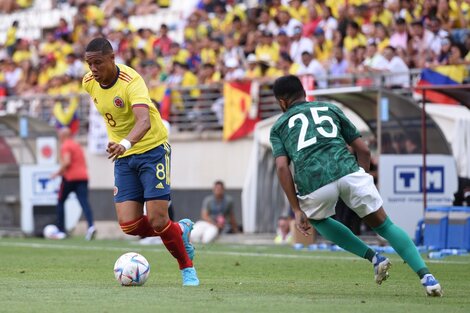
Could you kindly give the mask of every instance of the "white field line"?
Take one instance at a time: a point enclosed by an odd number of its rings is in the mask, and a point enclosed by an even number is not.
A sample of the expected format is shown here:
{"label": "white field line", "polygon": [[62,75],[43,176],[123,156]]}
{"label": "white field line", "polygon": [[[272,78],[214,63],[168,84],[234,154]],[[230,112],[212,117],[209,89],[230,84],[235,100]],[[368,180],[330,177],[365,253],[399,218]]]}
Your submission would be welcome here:
{"label": "white field line", "polygon": [[[221,255],[251,257],[283,258],[298,259],[332,260],[345,261],[358,260],[357,256],[346,255],[343,251],[339,256],[322,255],[321,251],[317,252],[308,252],[316,255],[282,254],[277,253],[245,252],[223,251],[210,251],[197,249],[197,254]],[[69,250],[92,251],[102,250],[109,251],[118,251],[125,252],[133,249],[132,248],[126,247],[98,246],[88,245],[86,246],[78,245],[39,243],[11,242],[4,242],[0,241],[0,247],[22,247],[40,249],[54,249]],[[143,250],[155,252],[166,252],[162,245],[150,247],[147,245],[136,245],[133,247],[135,251]],[[470,261],[459,261],[442,259],[438,260],[426,259],[426,263],[435,263],[456,264],[469,265]],[[397,256],[391,256],[391,260],[401,261]]]}

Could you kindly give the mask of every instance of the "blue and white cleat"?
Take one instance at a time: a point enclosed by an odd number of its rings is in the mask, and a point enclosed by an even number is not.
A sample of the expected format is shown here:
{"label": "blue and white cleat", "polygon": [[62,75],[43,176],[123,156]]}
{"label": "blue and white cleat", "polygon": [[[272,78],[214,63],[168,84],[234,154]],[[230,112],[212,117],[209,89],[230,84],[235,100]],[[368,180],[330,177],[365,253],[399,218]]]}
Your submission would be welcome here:
{"label": "blue and white cleat", "polygon": [[186,251],[190,259],[193,260],[195,253],[195,249],[193,245],[191,244],[190,239],[190,235],[193,228],[194,222],[189,219],[183,219],[178,222],[182,227],[183,233],[182,232],[182,237]]}
{"label": "blue and white cleat", "polygon": [[199,279],[198,279],[196,271],[194,267],[189,267],[181,270],[183,283],[183,286],[198,286],[199,284]]}
{"label": "blue and white cleat", "polygon": [[383,256],[378,253],[376,253],[373,259],[373,263],[375,276],[375,280],[378,285],[381,285],[382,282],[386,280],[389,276],[388,270],[391,266],[392,265],[389,259]]}
{"label": "blue and white cleat", "polygon": [[421,283],[425,289],[426,293],[428,296],[437,297],[442,297],[443,293],[442,289],[439,283],[432,274],[427,274],[421,279]]}

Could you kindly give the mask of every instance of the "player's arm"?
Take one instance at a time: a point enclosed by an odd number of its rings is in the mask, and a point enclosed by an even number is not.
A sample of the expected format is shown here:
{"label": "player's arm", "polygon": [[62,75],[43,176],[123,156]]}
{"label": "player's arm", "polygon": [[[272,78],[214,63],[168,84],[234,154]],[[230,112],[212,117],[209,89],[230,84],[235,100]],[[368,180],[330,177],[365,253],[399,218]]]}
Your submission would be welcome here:
{"label": "player's arm", "polygon": [[367,172],[369,172],[370,168],[371,156],[370,151],[366,143],[359,137],[358,137],[350,143],[350,146],[354,149],[352,150],[356,153],[357,161],[360,167],[361,167]]}
{"label": "player's arm", "polygon": [[209,214],[209,211],[205,208],[203,207],[201,210],[201,216],[202,220],[203,220],[214,225],[216,225],[215,221],[213,221]]}
{"label": "player's arm", "polygon": [[276,165],[277,175],[281,185],[287,197],[293,211],[295,215],[297,228],[306,236],[310,234],[308,231],[310,230],[311,226],[304,212],[300,208],[299,202],[297,196],[295,187],[291,171],[289,167],[289,158],[286,156],[279,156],[275,159]]}
{"label": "player's arm", "polygon": [[109,154],[108,159],[116,160],[118,156],[123,154],[136,143],[142,139],[151,127],[149,110],[148,106],[144,105],[135,105],[131,108],[135,117],[135,124],[125,139],[118,143],[113,142],[109,142],[107,151]]}

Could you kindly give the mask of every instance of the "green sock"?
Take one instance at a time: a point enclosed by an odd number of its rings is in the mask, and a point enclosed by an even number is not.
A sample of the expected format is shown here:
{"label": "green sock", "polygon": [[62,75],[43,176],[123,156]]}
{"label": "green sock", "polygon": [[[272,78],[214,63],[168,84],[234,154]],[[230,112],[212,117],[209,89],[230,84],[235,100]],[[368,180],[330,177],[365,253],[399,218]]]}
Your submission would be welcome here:
{"label": "green sock", "polygon": [[397,226],[387,217],[383,224],[376,228],[372,229],[381,236],[385,238],[405,262],[417,273],[420,278],[429,272],[423,260],[416,247],[410,238],[403,229]]}
{"label": "green sock", "polygon": [[332,218],[328,218],[321,220],[310,220],[310,222],[314,227],[323,237],[336,244],[342,248],[362,258],[366,258],[372,261],[372,257],[375,255],[374,251],[367,246],[363,241],[353,234],[351,230],[341,223],[337,221]]}

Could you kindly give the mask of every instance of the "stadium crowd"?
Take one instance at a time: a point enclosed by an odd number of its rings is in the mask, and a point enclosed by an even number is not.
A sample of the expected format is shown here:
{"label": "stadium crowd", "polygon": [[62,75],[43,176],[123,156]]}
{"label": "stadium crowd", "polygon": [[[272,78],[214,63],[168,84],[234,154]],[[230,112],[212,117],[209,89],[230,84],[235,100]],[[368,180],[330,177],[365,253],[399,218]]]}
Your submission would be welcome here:
{"label": "stadium crowd", "polygon": [[[171,36],[173,25],[162,24],[157,31],[147,28],[136,29],[129,23],[129,16],[156,12],[170,6],[170,0],[152,1],[120,1],[56,0],[59,5],[65,2],[78,8],[71,24],[64,19],[53,29],[46,29],[40,41],[17,37],[18,22],[14,22],[8,30],[6,40],[0,47],[0,95],[29,95],[41,93],[56,95],[80,92],[82,75],[88,70],[83,58],[84,45],[96,36],[106,36],[116,52],[116,61],[132,66],[146,79],[152,97],[160,102],[167,88],[175,86],[189,87],[241,79],[271,80],[284,74],[312,74],[318,87],[327,87],[326,76],[339,76],[350,73],[369,73],[384,72],[397,73],[386,80],[388,86],[409,86],[408,69],[451,65],[462,83],[468,78],[467,67],[470,62],[470,0],[274,0],[256,1],[218,0],[201,0],[184,22],[183,40],[179,42]],[[0,11],[7,12],[26,8],[33,2],[9,0],[1,3],[15,3],[9,7],[0,7]]]}

